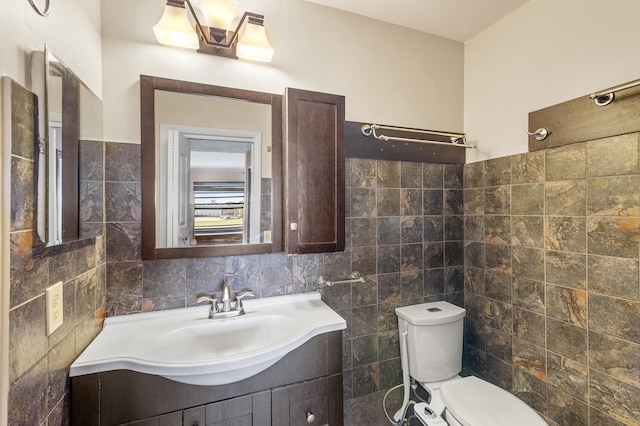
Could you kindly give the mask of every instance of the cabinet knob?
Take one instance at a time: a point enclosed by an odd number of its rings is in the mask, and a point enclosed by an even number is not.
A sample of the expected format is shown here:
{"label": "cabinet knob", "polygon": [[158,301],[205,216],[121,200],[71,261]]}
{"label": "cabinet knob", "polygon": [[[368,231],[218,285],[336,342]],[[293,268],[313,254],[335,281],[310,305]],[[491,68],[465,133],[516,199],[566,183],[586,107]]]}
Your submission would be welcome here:
{"label": "cabinet knob", "polygon": [[306,418],[307,422],[311,424],[312,423],[315,421],[315,415],[310,411],[309,410],[306,414]]}

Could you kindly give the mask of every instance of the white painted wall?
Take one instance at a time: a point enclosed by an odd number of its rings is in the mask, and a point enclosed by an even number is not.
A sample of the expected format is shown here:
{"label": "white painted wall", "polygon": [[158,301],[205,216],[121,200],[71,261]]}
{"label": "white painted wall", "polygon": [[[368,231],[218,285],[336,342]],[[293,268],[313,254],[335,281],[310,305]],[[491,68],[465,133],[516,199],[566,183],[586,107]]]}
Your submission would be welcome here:
{"label": "white painted wall", "polygon": [[[29,57],[33,50],[43,50],[45,43],[64,62],[100,97],[102,89],[102,65],[100,7],[100,0],[53,0],[50,16],[46,18],[37,15],[26,0],[0,0],[0,75],[8,76],[27,87],[31,86]],[[0,372],[0,425],[7,425],[8,367],[8,358],[9,260],[9,174],[8,141],[0,136],[0,184],[2,191],[0,206]],[[43,0],[36,0],[37,4],[45,5]]]}
{"label": "white painted wall", "polygon": [[465,43],[464,110],[464,128],[469,140],[478,144],[478,150],[468,150],[467,161],[471,162],[526,152],[528,143],[527,131],[528,113],[603,89],[640,78],[640,0],[532,0],[513,13]]}
{"label": "white painted wall", "polygon": [[109,141],[140,143],[139,112],[139,75],[144,74],[282,94],[285,86],[346,95],[346,119],[451,131],[462,131],[463,97],[463,44],[299,0],[279,0],[275,1],[243,0],[239,2],[243,10],[264,14],[267,34],[275,50],[273,62],[266,64],[227,59],[159,45],[153,34],[152,27],[161,17],[165,0],[103,0],[103,80],[105,112],[105,138]]}
{"label": "white painted wall", "polygon": [[[0,72],[29,87],[30,83],[28,56],[34,50],[43,50],[44,43],[71,69],[100,97],[102,92],[102,64],[100,6],[100,0],[51,0],[52,8],[49,16],[45,18],[41,17],[32,9],[27,0],[0,0]],[[35,0],[37,4],[44,5],[45,0]]]}

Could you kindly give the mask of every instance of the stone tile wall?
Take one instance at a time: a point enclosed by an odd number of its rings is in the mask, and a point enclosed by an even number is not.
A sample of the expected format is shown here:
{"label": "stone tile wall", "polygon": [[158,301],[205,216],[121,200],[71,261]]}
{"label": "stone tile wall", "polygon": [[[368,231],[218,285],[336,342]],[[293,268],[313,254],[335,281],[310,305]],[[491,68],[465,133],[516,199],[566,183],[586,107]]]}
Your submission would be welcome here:
{"label": "stone tile wall", "polygon": [[[401,381],[397,324],[393,308],[407,304],[446,299],[463,305],[463,166],[355,159],[346,159],[347,223],[346,252],[289,256],[280,253],[274,254],[193,259],[142,261],[140,257],[139,176],[139,145],[106,143],[107,316],[193,306],[198,293],[219,293],[224,281],[234,291],[251,287],[260,298],[315,290],[320,275],[332,280],[346,279],[355,269],[367,278],[364,284],[340,284],[323,290],[323,299],[347,320],[348,327],[344,334],[344,357],[345,399],[354,401],[351,407],[358,407],[360,399],[382,392]],[[378,419],[384,418],[380,405],[375,407]]]}
{"label": "stone tile wall", "polygon": [[474,373],[516,394],[559,425],[636,425],[640,416],[640,282],[639,274],[640,224],[640,172],[638,156],[638,133],[465,165],[464,198],[466,339],[465,365]]}
{"label": "stone tile wall", "polygon": [[[344,264],[341,273],[328,273],[332,279],[346,277],[350,272],[349,267],[362,273],[366,278],[366,283],[337,285],[324,291],[325,301],[346,319],[349,325],[344,334],[343,361],[346,399],[354,398],[346,407],[347,411],[359,411],[369,395],[401,383],[401,375],[397,319],[394,309],[400,306],[439,300],[447,300],[463,306],[463,215],[462,166],[359,159],[348,159],[347,164],[347,250],[342,260]],[[381,404],[372,410],[381,414]]]}
{"label": "stone tile wall", "polygon": [[[63,425],[69,423],[69,366],[100,330],[104,314],[105,290],[104,240],[101,235],[47,249],[38,239],[35,228],[34,183],[34,147],[33,94],[14,83],[12,101],[11,210],[10,243],[9,380],[8,425]],[[48,337],[46,330],[45,289],[59,281],[64,282],[64,324]],[[96,152],[94,158],[101,158],[102,142],[88,142]],[[98,190],[91,198],[101,206],[102,193]],[[95,170],[96,176],[101,175],[102,163],[100,159]],[[99,210],[91,217],[99,217]]]}

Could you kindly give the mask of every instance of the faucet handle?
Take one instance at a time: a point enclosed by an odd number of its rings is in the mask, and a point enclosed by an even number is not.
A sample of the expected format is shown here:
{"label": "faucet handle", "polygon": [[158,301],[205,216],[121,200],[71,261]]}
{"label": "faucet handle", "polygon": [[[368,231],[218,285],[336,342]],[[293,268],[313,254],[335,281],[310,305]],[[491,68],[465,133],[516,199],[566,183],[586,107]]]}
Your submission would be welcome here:
{"label": "faucet handle", "polygon": [[245,297],[251,297],[255,296],[254,292],[251,290],[247,289],[237,292],[236,295],[236,299],[241,299]]}
{"label": "faucet handle", "polygon": [[211,304],[208,318],[211,319],[214,317],[214,314],[218,313],[217,300],[216,296],[214,294],[210,296],[205,294],[199,294],[196,300],[197,303],[201,303],[205,301],[209,301]]}
{"label": "faucet handle", "polygon": [[215,295],[198,294],[197,297],[196,301],[197,303],[201,303],[207,301],[208,301],[214,304],[216,303],[217,299]]}
{"label": "faucet handle", "polygon": [[211,303],[211,313],[216,313],[217,311],[217,300],[218,300],[215,295],[216,294],[209,295],[211,296],[204,294],[198,294],[197,297],[196,301],[197,303],[201,303],[207,301]]}
{"label": "faucet handle", "polygon": [[236,310],[238,310],[243,309],[242,300],[245,297],[251,297],[255,296],[255,294],[252,290],[246,289],[236,293],[236,307],[235,305]]}

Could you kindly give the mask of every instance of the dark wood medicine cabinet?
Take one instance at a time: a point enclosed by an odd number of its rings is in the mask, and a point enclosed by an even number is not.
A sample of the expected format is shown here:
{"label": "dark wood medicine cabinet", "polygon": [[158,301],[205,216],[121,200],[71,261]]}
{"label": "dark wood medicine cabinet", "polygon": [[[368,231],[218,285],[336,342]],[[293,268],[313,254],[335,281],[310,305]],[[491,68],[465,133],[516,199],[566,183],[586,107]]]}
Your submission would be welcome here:
{"label": "dark wood medicine cabinet", "polygon": [[[142,75],[140,79],[141,109],[142,233],[142,257],[146,260],[169,258],[186,258],[282,252],[293,254],[343,251],[345,246],[345,199],[344,180],[345,150],[344,146],[345,124],[345,97],[296,89],[287,89],[284,96],[260,92],[181,81]],[[239,244],[227,244],[177,247],[164,244],[159,236],[162,212],[158,206],[159,195],[158,188],[163,184],[159,173],[160,155],[159,134],[161,127],[158,121],[157,100],[164,92],[216,98],[270,106],[270,133],[271,185],[262,194],[270,193],[271,210],[261,217],[261,228],[265,218],[271,220],[269,238],[262,231],[258,241],[245,241]],[[199,114],[212,117],[213,111],[200,108]]]}
{"label": "dark wood medicine cabinet", "polygon": [[[140,79],[141,113],[142,238],[142,258],[146,260],[177,258],[187,258],[266,253],[282,251],[281,226],[282,133],[282,96],[260,92],[147,76],[142,75]],[[164,228],[160,225],[163,213],[159,205],[159,188],[162,184],[160,161],[161,155],[159,145],[161,126],[157,121],[159,110],[157,102],[162,96],[169,97],[166,103],[175,108],[175,120],[169,118],[172,124],[188,133],[198,133],[195,124],[214,122],[213,117],[238,115],[235,109],[246,107],[251,115],[258,108],[266,109],[268,115],[265,127],[267,131],[260,135],[269,144],[257,150],[270,154],[270,175],[271,183],[264,193],[269,196],[266,218],[270,220],[268,238],[263,232],[258,241],[249,241],[247,237],[242,243],[231,244],[192,245],[187,243],[180,247],[162,242],[160,234]],[[214,141],[220,145],[230,146],[234,140],[244,140],[246,132],[234,124],[230,125],[224,141]],[[222,107],[217,111],[201,104],[208,99],[221,102]],[[176,99],[169,96],[184,96],[189,105],[171,105]],[[196,112],[185,119],[185,110],[191,109]],[[195,135],[198,143],[207,142],[201,135]],[[260,180],[253,182],[254,191],[260,186]],[[232,148],[228,154],[238,154],[238,148]]]}
{"label": "dark wood medicine cabinet", "polygon": [[285,94],[285,182],[284,215],[285,219],[284,238],[286,253],[297,254],[344,251],[345,245],[345,98],[341,96],[287,88]]}

